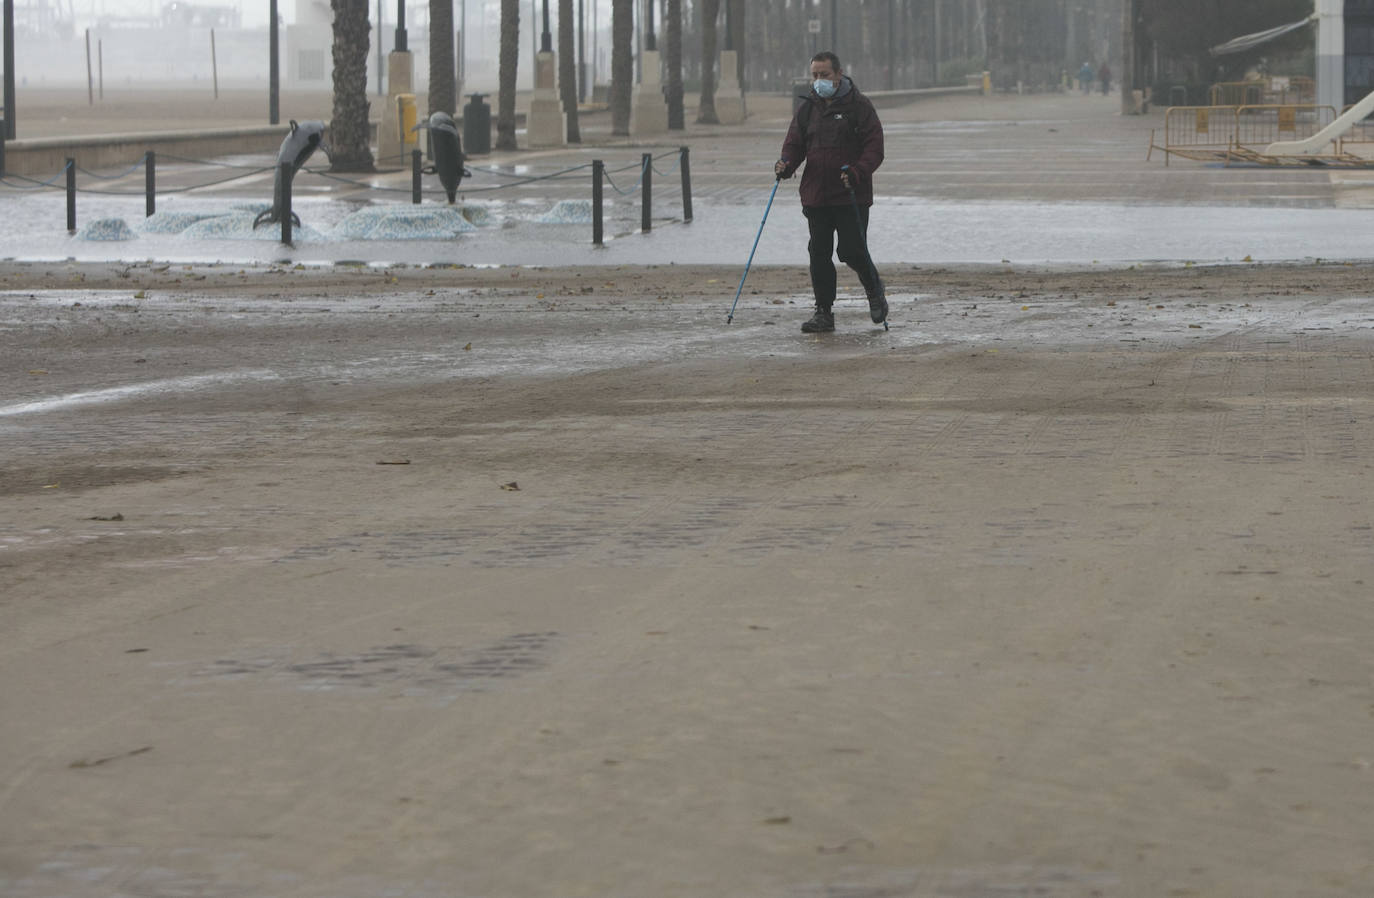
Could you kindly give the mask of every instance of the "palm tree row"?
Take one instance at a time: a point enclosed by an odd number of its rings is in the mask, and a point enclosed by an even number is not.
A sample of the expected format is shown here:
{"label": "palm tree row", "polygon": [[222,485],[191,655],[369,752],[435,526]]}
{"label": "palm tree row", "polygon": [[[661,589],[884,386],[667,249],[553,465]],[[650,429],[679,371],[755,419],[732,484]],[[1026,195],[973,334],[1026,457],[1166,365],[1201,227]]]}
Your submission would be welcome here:
{"label": "palm tree row", "polygon": [[[665,85],[670,129],[685,127],[684,91],[700,91],[697,121],[714,122],[720,48],[737,50],[738,78],[747,91],[784,91],[806,74],[808,60],[817,50],[832,49],[868,91],[961,82],[966,74],[990,70],[997,86],[1038,88],[1058,84],[1065,69],[1075,70],[1081,59],[1106,59],[1120,36],[1120,0],[749,0],[611,0],[612,47],[610,97],[614,134],[628,134],[633,83],[635,11],[656,3],[666,36]],[[366,0],[331,0],[335,13],[335,101],[334,148],[353,164],[371,166],[367,150],[365,64],[369,41]],[[515,102],[522,0],[501,0],[496,149],[515,149]],[[431,46],[430,111],[457,112],[453,74],[453,0],[429,0]],[[580,141],[576,112],[573,0],[557,0],[561,98],[569,113],[568,140]]]}

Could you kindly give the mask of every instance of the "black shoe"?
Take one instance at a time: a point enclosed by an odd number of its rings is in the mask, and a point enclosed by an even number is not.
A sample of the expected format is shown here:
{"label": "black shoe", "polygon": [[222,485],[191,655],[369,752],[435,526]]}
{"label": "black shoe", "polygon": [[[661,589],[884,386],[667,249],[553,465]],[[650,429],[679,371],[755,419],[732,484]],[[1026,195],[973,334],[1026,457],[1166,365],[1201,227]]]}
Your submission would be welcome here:
{"label": "black shoe", "polygon": [[879,276],[877,283],[877,289],[868,297],[871,319],[875,324],[884,323],[888,315],[888,304],[885,297],[885,286]]}
{"label": "black shoe", "polygon": [[834,317],[832,311],[818,306],[812,318],[802,324],[801,329],[804,333],[832,332],[834,328]]}

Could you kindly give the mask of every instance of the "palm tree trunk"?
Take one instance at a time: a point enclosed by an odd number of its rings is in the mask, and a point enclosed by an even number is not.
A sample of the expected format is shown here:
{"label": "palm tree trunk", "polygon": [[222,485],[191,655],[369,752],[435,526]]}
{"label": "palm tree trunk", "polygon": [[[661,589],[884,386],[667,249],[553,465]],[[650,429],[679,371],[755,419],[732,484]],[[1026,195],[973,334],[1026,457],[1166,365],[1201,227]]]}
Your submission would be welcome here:
{"label": "palm tree trunk", "polygon": [[429,0],[429,71],[428,110],[430,114],[441,111],[452,115],[456,113],[453,8],[453,0]]}
{"label": "palm tree trunk", "polygon": [[719,16],[721,0],[702,0],[702,55],[701,94],[697,122],[705,124],[719,124],[714,102],[716,84],[715,77],[715,70],[718,60],[718,43],[717,20]]}
{"label": "palm tree trunk", "polygon": [[371,28],[368,16],[368,0],[330,0],[334,15],[332,55],[333,65],[333,116],[330,124],[331,170],[343,172],[375,171],[370,145],[367,90],[367,67]]}
{"label": "palm tree trunk", "polygon": [[668,116],[668,129],[673,130],[685,130],[684,90],[682,72],[682,23],[681,0],[666,0],[665,22],[666,32],[666,62],[667,74],[666,93]]}
{"label": "palm tree trunk", "polygon": [[633,84],[633,0],[612,0],[612,77],[611,84],[612,134],[616,136],[628,136],[631,114],[631,104]]}
{"label": "palm tree trunk", "polygon": [[502,0],[501,5],[498,105],[496,150],[517,150],[515,105],[516,81],[519,53],[519,28],[520,0]]}
{"label": "palm tree trunk", "polygon": [[577,61],[575,48],[573,0],[559,0],[558,11],[558,37],[559,81],[560,97],[566,116],[566,138],[569,143],[581,143],[578,119],[578,90],[576,66]]}

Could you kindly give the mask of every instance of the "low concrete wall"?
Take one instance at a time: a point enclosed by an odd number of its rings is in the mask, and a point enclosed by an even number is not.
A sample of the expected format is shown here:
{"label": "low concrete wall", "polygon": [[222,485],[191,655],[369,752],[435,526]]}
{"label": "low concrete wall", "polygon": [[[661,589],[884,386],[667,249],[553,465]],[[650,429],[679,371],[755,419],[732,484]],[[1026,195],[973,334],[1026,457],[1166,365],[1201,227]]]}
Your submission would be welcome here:
{"label": "low concrete wall", "polygon": [[[208,160],[230,155],[263,153],[274,157],[289,129],[288,124],[196,130],[106,134],[63,138],[43,138],[6,141],[4,145],[4,169],[6,173],[45,178],[60,174],[67,158],[74,158],[80,167],[93,170],[131,166],[141,161],[147,151],[199,160]],[[394,159],[377,159],[378,168],[409,167]],[[378,123],[370,122],[370,137],[375,157]],[[521,129],[526,123],[526,114],[522,111],[516,114],[516,126]],[[455,118],[461,133],[463,118],[459,116]]]}
{"label": "low concrete wall", "polygon": [[[862,91],[877,108],[892,108],[902,106],[923,99],[953,95],[973,96],[982,94],[981,86],[945,86],[932,88]],[[811,82],[806,79],[795,79],[792,85],[791,94],[794,112],[800,103],[810,94]]]}
{"label": "low concrete wall", "polygon": [[862,91],[878,108],[890,108],[906,104],[920,99],[951,95],[974,96],[983,94],[981,86],[954,86],[917,89],[897,90]]}
{"label": "low concrete wall", "polygon": [[288,124],[198,130],[113,134],[62,138],[46,138],[6,141],[4,147],[4,167],[6,173],[45,178],[61,173],[67,158],[75,159],[78,166],[88,169],[106,169],[137,164],[150,149],[160,156],[178,156],[199,160],[239,154],[267,154],[274,157],[289,129]]}

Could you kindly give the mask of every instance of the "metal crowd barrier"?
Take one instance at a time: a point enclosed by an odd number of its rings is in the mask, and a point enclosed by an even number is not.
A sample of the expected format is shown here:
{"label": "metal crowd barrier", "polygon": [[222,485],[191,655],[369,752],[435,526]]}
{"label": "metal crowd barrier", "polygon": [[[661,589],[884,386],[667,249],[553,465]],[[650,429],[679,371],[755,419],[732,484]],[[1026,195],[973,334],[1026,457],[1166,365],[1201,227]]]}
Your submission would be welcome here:
{"label": "metal crowd barrier", "polygon": [[1249,159],[1275,142],[1305,139],[1335,121],[1335,107],[1310,104],[1282,105],[1196,106],[1170,107],[1165,114],[1164,144],[1155,143],[1155,132],[1152,132],[1149,159],[1155,149],[1164,151],[1167,167],[1170,156],[1176,155],[1200,161],[1230,161],[1239,154]]}
{"label": "metal crowd barrier", "polygon": [[1214,106],[1272,105],[1311,105],[1315,103],[1316,93],[1315,79],[1303,76],[1295,76],[1284,78],[1217,83],[1211,86],[1208,93],[1209,103]]}
{"label": "metal crowd barrier", "polygon": [[1172,154],[1199,160],[1211,160],[1225,155],[1235,139],[1237,126],[1237,107],[1219,106],[1180,106],[1167,109],[1165,115],[1164,142],[1162,146],[1155,144],[1153,131],[1151,141],[1151,155],[1156,148],[1164,150],[1166,167]]}

